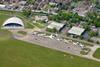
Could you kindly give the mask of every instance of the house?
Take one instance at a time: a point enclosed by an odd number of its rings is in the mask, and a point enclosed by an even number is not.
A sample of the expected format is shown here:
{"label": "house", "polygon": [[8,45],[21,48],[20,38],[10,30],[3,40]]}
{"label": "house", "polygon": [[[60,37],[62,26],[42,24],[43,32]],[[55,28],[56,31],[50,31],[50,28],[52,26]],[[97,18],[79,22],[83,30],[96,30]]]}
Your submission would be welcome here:
{"label": "house", "polygon": [[56,28],[57,31],[61,31],[61,29],[66,25],[64,24],[52,21],[47,22],[50,23],[50,24],[46,27],[51,29]]}
{"label": "house", "polygon": [[85,29],[78,27],[73,26],[68,32],[70,34],[78,35],[78,36],[82,35],[82,34],[85,30]]}
{"label": "house", "polygon": [[79,2],[76,8],[73,9],[73,12],[78,13],[79,16],[84,16],[82,17],[86,16],[87,12],[91,10],[92,8],[91,4],[87,1],[88,2],[84,1],[81,1],[83,2]]}
{"label": "house", "polygon": [[62,3],[60,2],[65,3],[69,3],[73,0],[46,0],[46,2],[50,2],[57,3]]}
{"label": "house", "polygon": [[4,2],[12,3],[16,3],[22,0],[1,0]]}
{"label": "house", "polygon": [[25,5],[27,1],[20,1],[19,4],[21,5]]}
{"label": "house", "polygon": [[92,31],[97,32],[98,30],[99,29],[94,26],[90,26],[92,27],[90,28]]}
{"label": "house", "polygon": [[92,37],[91,40],[94,42],[99,42],[100,44],[100,38],[96,37]]}

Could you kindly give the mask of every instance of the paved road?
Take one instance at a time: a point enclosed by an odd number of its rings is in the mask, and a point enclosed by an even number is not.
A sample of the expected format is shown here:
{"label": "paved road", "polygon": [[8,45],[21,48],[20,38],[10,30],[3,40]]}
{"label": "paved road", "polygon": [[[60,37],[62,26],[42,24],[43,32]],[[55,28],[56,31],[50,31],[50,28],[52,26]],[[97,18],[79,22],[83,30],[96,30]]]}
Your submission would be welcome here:
{"label": "paved road", "polygon": [[99,61],[100,63],[100,59],[98,59],[94,57],[93,56],[93,55],[98,48],[100,48],[100,46],[99,45],[95,45],[92,47],[87,47],[91,49],[91,51],[87,54],[89,55],[85,55],[81,56],[89,59],[91,58],[93,60]]}

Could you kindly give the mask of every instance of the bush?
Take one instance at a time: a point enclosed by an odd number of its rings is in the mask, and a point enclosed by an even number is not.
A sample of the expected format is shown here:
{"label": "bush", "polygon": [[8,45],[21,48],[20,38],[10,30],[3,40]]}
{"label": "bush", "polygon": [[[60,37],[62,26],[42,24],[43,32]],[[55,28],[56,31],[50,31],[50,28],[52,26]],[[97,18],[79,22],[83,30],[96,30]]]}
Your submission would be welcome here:
{"label": "bush", "polygon": [[47,28],[46,31],[54,33],[58,32],[56,28],[50,29],[51,28]]}
{"label": "bush", "polygon": [[81,52],[79,52],[83,55],[87,55],[90,51],[90,49],[88,48],[83,48]]}

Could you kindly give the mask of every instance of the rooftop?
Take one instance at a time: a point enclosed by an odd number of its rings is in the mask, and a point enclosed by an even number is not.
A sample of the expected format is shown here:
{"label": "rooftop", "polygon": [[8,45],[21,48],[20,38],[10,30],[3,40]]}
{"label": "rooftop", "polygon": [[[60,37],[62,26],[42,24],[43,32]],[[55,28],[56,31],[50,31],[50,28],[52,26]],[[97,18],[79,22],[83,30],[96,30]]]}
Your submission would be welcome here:
{"label": "rooftop", "polygon": [[48,28],[52,29],[55,28],[58,30],[60,30],[64,25],[65,24],[54,22],[55,21],[50,21],[48,22],[52,24],[48,25]]}
{"label": "rooftop", "polygon": [[85,30],[85,29],[73,26],[68,32],[68,33],[77,35],[81,35]]}

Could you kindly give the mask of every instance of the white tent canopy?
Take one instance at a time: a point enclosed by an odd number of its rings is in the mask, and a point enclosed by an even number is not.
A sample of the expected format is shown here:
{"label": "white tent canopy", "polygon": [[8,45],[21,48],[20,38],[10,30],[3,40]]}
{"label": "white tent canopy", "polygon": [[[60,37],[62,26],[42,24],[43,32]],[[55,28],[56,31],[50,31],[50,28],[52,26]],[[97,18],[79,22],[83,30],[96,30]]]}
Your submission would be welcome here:
{"label": "white tent canopy", "polygon": [[[14,28],[18,29],[16,28],[24,28],[24,24],[21,19],[16,17],[11,17],[13,18],[10,18],[4,22],[2,26],[4,27],[2,28],[7,28],[11,29],[12,28],[13,29]],[[15,24],[19,25],[19,26],[13,25]],[[9,24],[14,24],[12,25],[9,26]],[[7,26],[7,25],[8,25],[8,26]]]}

